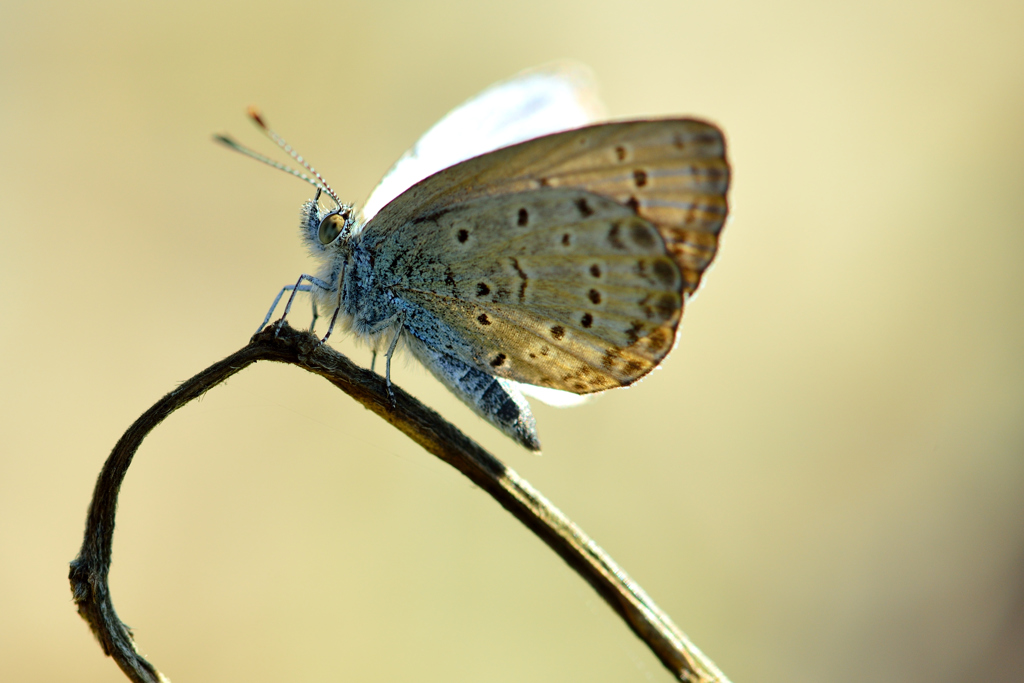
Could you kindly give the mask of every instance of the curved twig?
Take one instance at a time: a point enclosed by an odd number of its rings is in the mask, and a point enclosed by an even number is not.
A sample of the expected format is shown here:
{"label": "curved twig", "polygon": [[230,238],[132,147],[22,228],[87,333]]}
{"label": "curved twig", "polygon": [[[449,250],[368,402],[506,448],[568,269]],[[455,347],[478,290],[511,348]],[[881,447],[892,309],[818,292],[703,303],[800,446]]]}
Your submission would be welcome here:
{"label": "curved twig", "polygon": [[500,503],[562,557],[578,573],[585,578],[680,681],[728,683],[725,677],[601,548],[527,482],[445,420],[399,388],[394,386],[396,405],[393,409],[381,377],[357,366],[307,332],[299,332],[285,325],[275,337],[272,326],[255,336],[247,346],[186,381],[155,404],[134,422],[114,447],[96,482],[80,554],[71,564],[70,582],[79,613],[88,623],[108,656],[112,656],[130,679],[139,683],[166,681],[162,674],[137,652],[130,629],[116,616],[108,585],[118,491],[137,448],[152,429],[171,413],[251,364],[264,359],[293,364],[320,375],[402,431],[421,446],[461,472]]}

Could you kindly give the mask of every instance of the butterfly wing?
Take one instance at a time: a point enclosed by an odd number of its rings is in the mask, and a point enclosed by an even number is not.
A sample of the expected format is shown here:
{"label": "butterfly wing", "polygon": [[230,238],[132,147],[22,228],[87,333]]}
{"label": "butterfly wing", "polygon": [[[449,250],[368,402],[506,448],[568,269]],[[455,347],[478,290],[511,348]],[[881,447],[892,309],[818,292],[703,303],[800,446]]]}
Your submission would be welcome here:
{"label": "butterfly wing", "polygon": [[391,241],[390,251],[400,255],[380,273],[394,278],[387,286],[414,308],[448,326],[461,344],[453,353],[477,368],[513,381],[582,394],[629,384],[653,369],[672,348],[685,298],[694,292],[713,257],[727,210],[728,169],[721,133],[711,124],[685,119],[607,123],[545,136],[464,161],[418,183],[382,209],[362,233],[368,244]]}
{"label": "butterfly wing", "polygon": [[415,221],[470,200],[546,188],[573,188],[607,197],[654,225],[683,274],[685,295],[692,295],[715,255],[720,231],[726,219],[729,172],[722,133],[713,125],[692,119],[665,119],[601,124],[541,137],[461,162],[421,181],[392,201],[366,229],[373,232],[416,230]]}
{"label": "butterfly wing", "polygon": [[496,149],[555,132],[579,127],[597,120],[602,113],[590,72],[583,66],[571,63],[558,63],[526,71],[490,87],[453,110],[432,127],[394,165],[371,194],[362,209],[363,220],[369,220],[385,205],[414,184],[435,173],[470,158]]}
{"label": "butterfly wing", "polygon": [[417,336],[444,324],[451,332],[427,341],[431,346],[448,344],[451,353],[484,372],[518,382],[581,394],[627,385],[651,370],[672,348],[683,305],[683,276],[654,225],[635,214],[631,208],[606,197],[573,188],[548,188],[474,198],[420,219],[410,230],[408,242],[381,271],[392,279],[384,285],[405,303],[408,331]]}

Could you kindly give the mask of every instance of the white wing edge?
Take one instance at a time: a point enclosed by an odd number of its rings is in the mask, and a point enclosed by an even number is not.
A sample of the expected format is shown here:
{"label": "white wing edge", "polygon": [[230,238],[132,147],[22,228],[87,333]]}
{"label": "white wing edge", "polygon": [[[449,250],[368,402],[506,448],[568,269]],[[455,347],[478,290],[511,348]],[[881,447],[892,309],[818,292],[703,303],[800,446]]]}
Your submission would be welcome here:
{"label": "white wing edge", "polygon": [[426,132],[393,166],[370,195],[362,209],[363,222],[370,220],[385,205],[420,180],[464,160],[507,146],[545,135],[583,126],[595,122],[604,116],[604,108],[597,96],[593,75],[587,67],[573,62],[558,62],[527,70],[491,86],[451,111]]}
{"label": "white wing edge", "polygon": [[543,387],[515,382],[512,382],[519,390],[523,394],[530,397],[535,398],[551,406],[562,408],[578,406],[589,401],[593,396],[592,394],[584,395],[580,395],[569,392]]}

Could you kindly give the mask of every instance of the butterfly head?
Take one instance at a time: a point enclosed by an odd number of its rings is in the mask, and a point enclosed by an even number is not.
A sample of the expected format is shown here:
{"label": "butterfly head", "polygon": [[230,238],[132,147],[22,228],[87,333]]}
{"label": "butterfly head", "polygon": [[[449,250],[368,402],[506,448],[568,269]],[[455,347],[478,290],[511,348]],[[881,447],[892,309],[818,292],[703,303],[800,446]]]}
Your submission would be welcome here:
{"label": "butterfly head", "polygon": [[314,256],[320,256],[337,253],[346,250],[356,224],[356,213],[351,205],[341,204],[335,209],[325,213],[320,207],[318,201],[319,191],[317,197],[309,201],[303,206],[301,231],[303,239]]}
{"label": "butterfly head", "polygon": [[[356,213],[353,206],[342,203],[338,196],[319,172],[291,147],[283,138],[268,127],[258,109],[250,106],[249,117],[261,131],[286,152],[310,175],[269,158],[242,145],[226,135],[214,135],[215,140],[238,152],[297,177],[315,186],[317,190],[315,197],[304,205],[302,211],[302,236],[314,256],[344,252],[356,226]],[[319,203],[322,194],[326,194],[333,202],[337,208],[326,213],[321,210]]]}

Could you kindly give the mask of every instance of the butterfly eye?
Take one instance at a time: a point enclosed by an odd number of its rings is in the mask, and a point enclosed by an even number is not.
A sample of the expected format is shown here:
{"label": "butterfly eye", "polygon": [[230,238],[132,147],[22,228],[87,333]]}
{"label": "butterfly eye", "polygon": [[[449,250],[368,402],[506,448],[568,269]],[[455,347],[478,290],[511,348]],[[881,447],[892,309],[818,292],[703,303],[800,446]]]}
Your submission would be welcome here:
{"label": "butterfly eye", "polygon": [[345,226],[348,215],[335,213],[329,215],[322,220],[319,227],[318,237],[321,244],[326,245],[330,244],[335,241]]}

